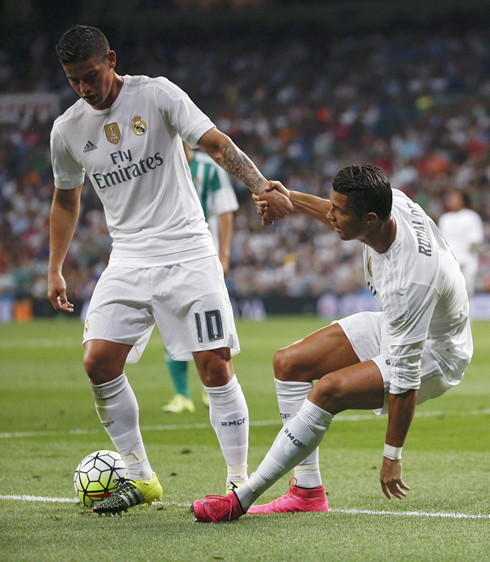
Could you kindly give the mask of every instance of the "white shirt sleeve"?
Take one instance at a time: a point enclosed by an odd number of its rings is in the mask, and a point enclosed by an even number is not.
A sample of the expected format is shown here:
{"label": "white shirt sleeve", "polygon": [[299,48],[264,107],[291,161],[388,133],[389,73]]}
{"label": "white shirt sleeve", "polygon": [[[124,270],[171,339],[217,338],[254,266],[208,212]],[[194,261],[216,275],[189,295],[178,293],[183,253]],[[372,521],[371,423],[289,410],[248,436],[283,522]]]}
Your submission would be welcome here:
{"label": "white shirt sleeve", "polygon": [[392,377],[390,383],[390,394],[400,394],[407,391],[420,388],[421,359],[425,341],[404,345],[389,344],[388,349],[390,356]]}
{"label": "white shirt sleeve", "polygon": [[[386,294],[383,300],[383,312],[386,320],[388,340],[388,351],[390,355],[392,378],[390,384],[390,393],[399,394],[412,389],[418,389],[420,385],[420,367],[422,355],[430,323],[437,300],[437,294],[429,280],[416,280],[414,275],[405,270],[405,274],[399,267],[399,277],[392,271],[393,275],[399,278],[391,285],[395,288]],[[420,270],[419,275],[423,276]]]}
{"label": "white shirt sleeve", "polygon": [[85,171],[80,163],[75,160],[63,140],[56,123],[52,130],[50,139],[52,168],[54,177],[55,186],[59,189],[69,190],[74,189],[83,184],[85,176]]}
{"label": "white shirt sleeve", "polygon": [[177,86],[165,78],[160,78],[158,81],[161,88],[157,88],[157,103],[164,119],[179,135],[193,149],[197,148],[199,140],[206,132],[214,127],[212,121],[194,104],[186,93]]}

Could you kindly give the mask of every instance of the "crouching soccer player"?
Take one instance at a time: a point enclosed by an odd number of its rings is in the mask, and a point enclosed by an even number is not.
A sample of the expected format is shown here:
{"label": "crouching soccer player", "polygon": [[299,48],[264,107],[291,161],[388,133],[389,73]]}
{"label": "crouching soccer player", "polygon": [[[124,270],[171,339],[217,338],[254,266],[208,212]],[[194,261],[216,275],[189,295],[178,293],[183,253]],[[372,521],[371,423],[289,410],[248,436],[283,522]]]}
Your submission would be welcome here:
{"label": "crouching soccer player", "polygon": [[[275,383],[283,426],[267,455],[249,481],[225,497],[211,496],[195,501],[192,507],[199,522],[216,522],[237,519],[245,513],[276,513],[302,511],[328,511],[328,504],[320,476],[318,447],[336,414],[349,409],[373,409],[378,413],[389,413],[380,479],[382,490],[387,497],[402,499],[409,489],[402,477],[402,450],[417,404],[438,396],[460,383],[471,358],[473,349],[464,279],[457,262],[437,227],[421,208],[401,192],[392,188],[382,170],[369,165],[353,165],[340,170],[334,180],[330,200],[288,190],[274,181],[274,188],[289,197],[295,210],[312,217],[334,228],[342,240],[359,240],[362,244],[365,280],[368,286],[381,305],[382,313],[365,312],[346,317],[277,352],[274,358]],[[295,482],[286,495],[266,505],[250,507],[260,496],[281,477],[294,468]],[[257,208],[265,224],[269,222],[267,202],[256,201]]]}

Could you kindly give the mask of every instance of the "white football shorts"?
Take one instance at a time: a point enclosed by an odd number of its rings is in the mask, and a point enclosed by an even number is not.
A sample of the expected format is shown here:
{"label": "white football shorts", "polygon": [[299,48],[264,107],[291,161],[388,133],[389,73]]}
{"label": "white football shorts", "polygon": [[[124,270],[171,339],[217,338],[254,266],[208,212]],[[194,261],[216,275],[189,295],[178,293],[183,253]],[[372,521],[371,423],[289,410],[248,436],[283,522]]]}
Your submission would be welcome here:
{"label": "white football shorts", "polygon": [[86,318],[83,343],[93,339],[101,339],[134,346],[127,357],[127,363],[137,363],[145,348],[156,323],[168,352],[174,360],[188,361],[193,359],[192,352],[228,347],[233,355],[239,353],[240,349],[232,309],[224,279],[222,268],[217,255],[207,257],[166,267],[140,268],[127,268],[109,265],[99,279],[89,305]]}
{"label": "white football shorts", "polygon": [[[391,373],[390,357],[387,348],[387,334],[385,320],[382,312],[361,312],[333,322],[340,325],[361,362],[371,360],[375,362],[381,373],[384,382],[385,394],[383,409],[374,410],[376,414],[388,413],[388,402]],[[441,357],[426,344],[423,351],[421,363],[421,385],[418,393],[417,404],[421,404],[429,399],[436,398],[461,382],[465,369],[457,372],[448,370]]]}

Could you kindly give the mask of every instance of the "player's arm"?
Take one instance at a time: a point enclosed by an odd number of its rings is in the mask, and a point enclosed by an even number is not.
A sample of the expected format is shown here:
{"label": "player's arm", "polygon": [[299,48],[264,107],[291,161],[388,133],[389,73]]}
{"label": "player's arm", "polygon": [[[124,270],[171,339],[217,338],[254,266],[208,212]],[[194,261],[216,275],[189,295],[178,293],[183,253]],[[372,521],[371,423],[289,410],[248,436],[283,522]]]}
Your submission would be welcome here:
{"label": "player's arm", "polygon": [[234,217],[232,211],[222,213],[219,217],[219,257],[225,276],[227,275],[230,263],[231,247]]}
{"label": "player's arm", "polygon": [[[332,206],[330,201],[310,194],[289,190],[279,182],[275,181],[270,181],[267,190],[276,190],[283,194],[291,201],[294,210],[311,217],[333,228],[333,226],[327,216]],[[269,206],[268,201],[262,199],[262,196],[257,196],[253,196],[256,205],[257,211],[263,218],[269,219]]]}
{"label": "player's arm", "polygon": [[407,495],[405,491],[410,489],[402,480],[402,468],[401,451],[408,433],[414,415],[420,381],[421,361],[425,340],[408,344],[394,344],[389,341],[388,348],[390,356],[392,378],[390,384],[388,419],[388,425],[386,435],[380,481],[383,492],[390,500],[393,495],[400,500]]}
{"label": "player's arm", "polygon": [[212,159],[226,171],[241,180],[254,193],[260,194],[265,192],[268,182],[245,153],[234,144],[229,137],[217,129],[213,128],[206,132],[199,141],[199,146],[205,150]]}
{"label": "player's arm", "polygon": [[269,203],[269,210],[271,217],[273,214],[275,220],[286,217],[293,209],[291,203],[284,195],[275,190],[266,193],[266,189],[269,183],[263,176],[246,154],[237,147],[228,136],[223,133],[216,128],[212,128],[201,137],[198,143],[200,147],[204,149],[211,158],[226,171],[239,179],[255,194],[261,194]]}
{"label": "player's arm", "polygon": [[55,309],[67,312],[74,312],[73,304],[67,301],[66,290],[66,284],[62,274],[62,266],[74,234],[80,210],[80,201],[82,185],[72,190],[64,190],[55,188],[50,217],[50,250],[48,272],[48,298]]}
{"label": "player's arm", "polygon": [[407,495],[405,491],[410,489],[405,483],[402,478],[402,460],[396,458],[401,455],[401,451],[396,451],[403,447],[415,410],[418,390],[410,390],[401,394],[389,393],[389,402],[388,425],[385,442],[385,449],[383,459],[383,463],[380,474],[380,481],[382,489],[387,498],[391,499],[392,495],[399,499],[401,499]]}

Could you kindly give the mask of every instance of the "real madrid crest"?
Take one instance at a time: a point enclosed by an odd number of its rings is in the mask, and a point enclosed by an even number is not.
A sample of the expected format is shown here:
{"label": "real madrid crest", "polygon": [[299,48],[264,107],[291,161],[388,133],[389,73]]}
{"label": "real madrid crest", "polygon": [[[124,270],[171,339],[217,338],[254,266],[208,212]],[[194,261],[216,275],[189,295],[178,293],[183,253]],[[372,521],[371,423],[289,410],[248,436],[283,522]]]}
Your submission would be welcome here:
{"label": "real madrid crest", "polygon": [[368,263],[367,266],[369,274],[372,278],[373,275],[372,270],[372,257],[369,257]]}
{"label": "real madrid crest", "polygon": [[140,136],[144,135],[147,131],[147,124],[142,120],[141,116],[137,115],[133,117],[133,121],[132,130],[135,135]]}
{"label": "real madrid crest", "polygon": [[118,144],[121,138],[121,135],[120,130],[117,123],[116,122],[112,123],[111,123],[104,126],[104,130],[108,141],[113,144]]}

